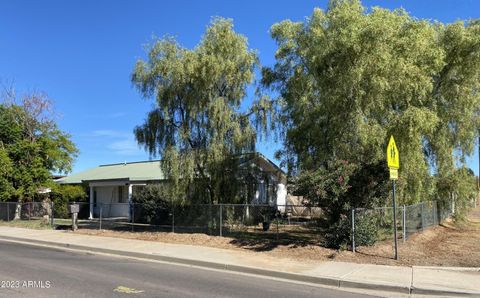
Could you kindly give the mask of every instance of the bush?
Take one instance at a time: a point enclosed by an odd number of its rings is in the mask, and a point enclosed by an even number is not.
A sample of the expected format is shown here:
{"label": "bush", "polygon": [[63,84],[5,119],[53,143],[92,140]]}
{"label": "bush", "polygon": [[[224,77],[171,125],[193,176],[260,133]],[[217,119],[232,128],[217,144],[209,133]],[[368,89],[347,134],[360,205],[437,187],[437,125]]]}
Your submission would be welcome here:
{"label": "bush", "polygon": [[136,222],[151,224],[169,224],[170,222],[169,218],[172,204],[167,198],[164,188],[160,185],[156,184],[148,185],[137,191],[133,192],[132,200],[135,204],[135,213],[134,217]]}
{"label": "bush", "polygon": [[351,221],[345,217],[341,217],[340,220],[331,225],[327,230],[325,236],[326,246],[332,248],[337,248],[346,249],[348,244],[350,243],[351,231]]}
{"label": "bush", "polygon": [[355,218],[355,240],[356,246],[370,246],[374,244],[378,239],[378,227],[374,216],[363,215]]}
{"label": "bush", "polygon": [[[351,219],[346,217],[340,217],[342,218],[328,228],[325,237],[327,247],[334,248],[346,249],[348,245],[351,245],[351,234],[352,230]],[[369,246],[374,244],[378,239],[378,229],[375,217],[366,215],[355,217],[355,242],[356,246]]]}
{"label": "bush", "polygon": [[87,198],[87,194],[84,187],[80,185],[58,185],[52,189],[51,197],[54,204],[54,217],[61,218],[68,218],[69,216],[67,206],[69,202],[86,202]]}

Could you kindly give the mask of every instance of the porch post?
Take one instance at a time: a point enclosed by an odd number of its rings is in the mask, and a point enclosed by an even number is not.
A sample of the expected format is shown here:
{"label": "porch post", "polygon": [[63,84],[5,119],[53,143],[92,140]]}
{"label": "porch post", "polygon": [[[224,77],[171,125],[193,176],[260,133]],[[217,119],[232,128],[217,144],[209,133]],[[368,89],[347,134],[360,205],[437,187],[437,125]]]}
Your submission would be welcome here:
{"label": "porch post", "polygon": [[89,204],[89,219],[93,219],[93,208],[94,192],[94,188],[93,186],[89,186],[90,191]]}
{"label": "porch post", "polygon": [[128,198],[129,208],[130,206],[129,211],[129,221],[131,220],[132,216],[133,209],[132,206],[132,202],[133,204],[132,200],[133,186],[134,185],[130,184],[128,186]]}

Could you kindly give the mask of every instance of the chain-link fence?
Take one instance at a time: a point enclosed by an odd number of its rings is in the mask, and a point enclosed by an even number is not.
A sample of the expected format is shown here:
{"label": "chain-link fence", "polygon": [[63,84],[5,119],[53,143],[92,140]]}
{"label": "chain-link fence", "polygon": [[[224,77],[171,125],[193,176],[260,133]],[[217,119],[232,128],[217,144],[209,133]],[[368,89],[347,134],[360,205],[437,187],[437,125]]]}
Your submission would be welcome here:
{"label": "chain-link fence", "polygon": [[[352,249],[354,250],[356,246],[372,244],[377,241],[392,239],[394,238],[394,232],[393,207],[380,207],[378,208],[368,209],[358,208],[352,210]],[[396,222],[397,238],[402,238],[404,242],[413,234],[423,230],[429,227],[438,225],[453,214],[451,204],[445,204],[441,205],[434,201],[429,201],[411,205],[405,205],[396,207]]]}
{"label": "chain-link fence", "polygon": [[[275,206],[250,204],[200,204],[180,206],[163,206],[156,203],[142,204],[136,203],[90,204],[86,202],[80,203],[76,202],[80,205],[80,212],[78,218],[78,229],[98,229],[120,231],[151,232],[196,233],[204,233],[209,235],[230,236],[248,239],[262,238],[264,240],[272,239],[276,240],[311,241],[319,244],[322,239],[323,234],[320,230],[318,223],[324,216],[321,208],[296,205],[279,205]],[[58,206],[54,210],[54,222],[57,229],[71,228],[71,219],[66,206]]]}
{"label": "chain-link fence", "polygon": [[0,220],[7,222],[25,222],[24,227],[45,227],[53,225],[53,216],[52,218],[53,203],[49,201],[44,201],[42,202],[26,202],[22,203],[16,202],[0,202]]}
{"label": "chain-link fence", "polygon": [[[325,214],[321,208],[298,205],[279,205],[275,206],[250,204],[217,204],[213,205],[201,204],[180,206],[162,205],[155,202],[142,204],[134,203],[91,204],[87,202],[75,202],[55,204],[48,200],[41,202],[0,202],[0,220],[7,222],[23,223],[19,226],[32,227],[52,227],[58,229],[71,229],[72,220],[67,208],[69,204],[79,204],[78,229],[92,229],[124,231],[147,232],[204,233],[209,235],[230,236],[240,239],[247,239],[253,241],[263,241],[274,240],[282,242],[325,245],[325,234],[329,227],[325,225]],[[353,208],[350,222],[351,226],[352,246],[369,245],[381,240],[393,239],[393,207],[380,207],[371,209]],[[406,240],[413,234],[431,226],[437,225],[454,213],[454,203],[440,204],[433,201],[397,207],[397,237]],[[472,201],[472,206],[477,202]]]}

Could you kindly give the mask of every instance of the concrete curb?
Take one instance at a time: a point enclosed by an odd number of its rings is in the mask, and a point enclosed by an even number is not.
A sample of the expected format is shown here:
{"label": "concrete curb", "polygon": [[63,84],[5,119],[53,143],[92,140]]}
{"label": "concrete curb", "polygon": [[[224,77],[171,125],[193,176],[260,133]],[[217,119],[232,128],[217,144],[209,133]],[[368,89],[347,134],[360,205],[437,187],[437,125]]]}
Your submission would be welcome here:
{"label": "concrete curb", "polygon": [[[423,288],[418,288],[412,287],[411,290],[411,294],[414,295],[431,295],[442,296],[446,296],[451,297],[449,296],[468,297],[479,297],[480,293],[461,292],[455,291],[446,291],[433,289]],[[434,292],[434,294],[431,293]]]}
{"label": "concrete curb", "polygon": [[462,272],[480,272],[480,267],[445,267],[425,266],[412,266],[412,268],[425,269],[441,270],[445,271]]}
{"label": "concrete curb", "polygon": [[347,289],[361,289],[383,291],[400,293],[405,294],[415,294],[445,296],[480,296],[480,293],[466,293],[455,291],[450,291],[399,286],[374,283],[366,283],[344,280],[340,278],[328,277],[319,277],[286,272],[268,270],[245,266],[233,265],[211,262],[150,254],[124,251],[92,247],[66,243],[62,243],[5,236],[0,236],[0,240],[19,242],[32,245],[46,245],[51,247],[72,249],[77,250],[95,253],[102,253],[116,255],[124,257],[129,257],[174,263],[183,265],[192,266],[250,274],[310,283]]}

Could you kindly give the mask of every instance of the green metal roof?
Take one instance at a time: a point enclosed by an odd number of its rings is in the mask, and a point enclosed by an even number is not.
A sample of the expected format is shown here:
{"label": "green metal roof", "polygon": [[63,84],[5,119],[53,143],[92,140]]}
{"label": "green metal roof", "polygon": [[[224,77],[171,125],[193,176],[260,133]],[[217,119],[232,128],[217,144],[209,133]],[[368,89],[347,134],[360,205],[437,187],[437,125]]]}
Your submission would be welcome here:
{"label": "green metal roof", "polygon": [[[57,183],[62,184],[79,184],[83,182],[116,180],[137,181],[165,180],[165,178],[161,169],[159,160],[153,161],[146,161],[111,164],[103,165],[56,180]],[[241,166],[255,164],[260,167],[265,171],[274,173],[281,178],[286,179],[286,175],[278,166],[263,155],[256,152],[255,153],[245,154],[242,157]]]}
{"label": "green metal roof", "polygon": [[56,180],[57,183],[62,184],[79,184],[83,182],[92,181],[115,180],[140,181],[155,180],[163,180],[164,176],[160,167],[160,161],[156,160],[157,161],[150,161],[134,162],[102,165],[98,167],[94,168]]}

